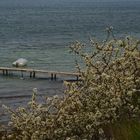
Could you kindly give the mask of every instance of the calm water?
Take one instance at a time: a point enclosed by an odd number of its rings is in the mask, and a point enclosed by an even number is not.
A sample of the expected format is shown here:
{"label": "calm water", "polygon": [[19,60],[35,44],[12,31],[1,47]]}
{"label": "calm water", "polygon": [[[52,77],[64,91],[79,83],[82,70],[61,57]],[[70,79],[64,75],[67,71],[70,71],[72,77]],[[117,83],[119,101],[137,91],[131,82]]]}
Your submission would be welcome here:
{"label": "calm water", "polygon": [[[73,41],[78,40],[84,42],[88,41],[89,37],[94,36],[98,37],[99,39],[103,39],[106,35],[104,29],[111,25],[116,29],[114,31],[116,36],[121,37],[127,35],[132,35],[140,38],[140,2],[134,3],[133,2],[129,3],[102,3],[84,2],[82,3],[68,3],[56,5],[50,4],[42,6],[0,6],[0,66],[7,66],[11,67],[12,62],[19,58],[26,58],[29,62],[28,67],[35,68],[40,68],[49,70],[68,71],[74,71],[74,59],[72,55],[68,53],[69,51],[69,46]],[[46,95],[50,96],[56,94],[60,94],[63,87],[61,79],[55,82],[50,80],[42,79],[30,79],[26,77],[23,81],[20,77],[4,77],[0,74],[0,104],[5,104],[13,106],[17,106],[23,104],[29,100],[32,93],[32,88],[38,88],[40,95]],[[5,117],[0,109],[1,113],[0,116],[3,121]]]}

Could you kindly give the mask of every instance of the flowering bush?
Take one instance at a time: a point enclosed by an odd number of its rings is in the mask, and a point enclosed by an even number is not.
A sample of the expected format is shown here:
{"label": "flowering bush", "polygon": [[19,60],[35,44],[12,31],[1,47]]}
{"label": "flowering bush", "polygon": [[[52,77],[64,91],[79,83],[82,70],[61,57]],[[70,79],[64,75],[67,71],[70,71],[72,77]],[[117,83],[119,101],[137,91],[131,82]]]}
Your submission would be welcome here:
{"label": "flowering bush", "polygon": [[79,42],[74,43],[71,47],[71,51],[83,61],[85,65],[84,69],[80,68],[81,67],[77,62],[77,69],[81,76],[79,81],[71,83],[65,81],[66,88],[65,93],[63,97],[54,96],[52,97],[46,98],[46,102],[41,104],[36,101],[36,89],[34,92],[31,102],[29,102],[26,108],[19,107],[18,109],[14,111],[7,107],[6,108],[11,114],[11,120],[9,124],[11,127],[12,133],[2,137],[3,139],[32,140],[96,140],[115,139],[115,136],[111,135],[109,129],[111,124],[122,122],[124,120],[138,120],[139,122],[140,116],[140,52],[139,47],[140,41],[138,41],[129,37],[125,37],[127,38],[118,40],[114,39],[106,41],[100,43],[92,39],[89,47],[84,45]]}

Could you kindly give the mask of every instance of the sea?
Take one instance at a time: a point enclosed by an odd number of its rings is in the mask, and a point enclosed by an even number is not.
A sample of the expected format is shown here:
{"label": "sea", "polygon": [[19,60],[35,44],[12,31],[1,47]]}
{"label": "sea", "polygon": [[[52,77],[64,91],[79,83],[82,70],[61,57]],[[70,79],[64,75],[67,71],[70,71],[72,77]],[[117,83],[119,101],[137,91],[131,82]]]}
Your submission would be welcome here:
{"label": "sea", "polygon": [[[14,4],[5,5],[0,3],[0,67],[12,67],[12,63],[19,58],[24,58],[28,60],[28,68],[42,69],[46,70],[57,71],[63,71],[72,72],[76,71],[75,64],[75,57],[73,54],[69,53],[70,49],[70,45],[77,41],[84,43],[88,43],[90,38],[93,37],[97,38],[98,40],[102,40],[106,38],[106,27],[113,26],[113,31],[116,38],[120,38],[127,36],[133,36],[139,39],[140,37],[140,1],[118,1],[114,2],[112,1],[106,2],[100,1],[96,2],[91,0],[85,1],[66,1],[68,0],[55,3],[31,4]],[[26,106],[27,102],[31,99],[33,89],[37,88],[38,91],[39,101],[43,101],[44,96],[62,95],[64,92],[63,80],[60,76],[56,81],[52,81],[46,75],[41,78],[30,78],[26,75],[22,78],[20,73],[14,76],[4,76],[0,73],[0,123],[3,123],[7,121],[7,115],[2,106],[4,104],[14,109],[20,106]]]}

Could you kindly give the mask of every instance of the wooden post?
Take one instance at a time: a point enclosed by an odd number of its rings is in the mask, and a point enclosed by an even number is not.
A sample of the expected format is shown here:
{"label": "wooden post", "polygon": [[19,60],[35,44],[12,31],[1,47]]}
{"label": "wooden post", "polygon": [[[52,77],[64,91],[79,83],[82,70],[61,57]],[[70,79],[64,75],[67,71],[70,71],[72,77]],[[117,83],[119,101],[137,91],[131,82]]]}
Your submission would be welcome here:
{"label": "wooden post", "polygon": [[54,79],[56,82],[56,74],[54,74]]}
{"label": "wooden post", "polygon": [[6,77],[8,74],[8,70],[6,70]]}
{"label": "wooden post", "polygon": [[3,70],[3,75],[5,75],[5,70]]}
{"label": "wooden post", "polygon": [[79,76],[78,75],[76,80],[78,81],[79,80]]}
{"label": "wooden post", "polygon": [[21,76],[23,79],[23,71],[21,71]]}
{"label": "wooden post", "polygon": [[53,73],[51,73],[51,80],[53,80]]}
{"label": "wooden post", "polygon": [[33,78],[35,78],[35,70],[33,73]]}
{"label": "wooden post", "polygon": [[30,79],[32,76],[32,72],[30,72]]}

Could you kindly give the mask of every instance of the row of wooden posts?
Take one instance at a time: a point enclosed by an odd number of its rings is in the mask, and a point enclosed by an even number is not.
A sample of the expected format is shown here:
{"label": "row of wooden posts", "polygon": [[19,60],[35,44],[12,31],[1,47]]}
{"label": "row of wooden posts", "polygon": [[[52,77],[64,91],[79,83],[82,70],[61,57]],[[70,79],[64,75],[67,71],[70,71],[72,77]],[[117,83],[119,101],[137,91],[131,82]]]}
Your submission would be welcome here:
{"label": "row of wooden posts", "polygon": [[[36,72],[34,71],[32,72],[30,72],[30,78],[35,78],[36,76]],[[56,74],[52,73],[51,74],[51,80],[56,80],[57,79]],[[8,70],[2,70],[3,72],[2,71],[3,75],[8,76],[9,75]],[[23,72],[21,70],[21,77],[23,77]]]}

